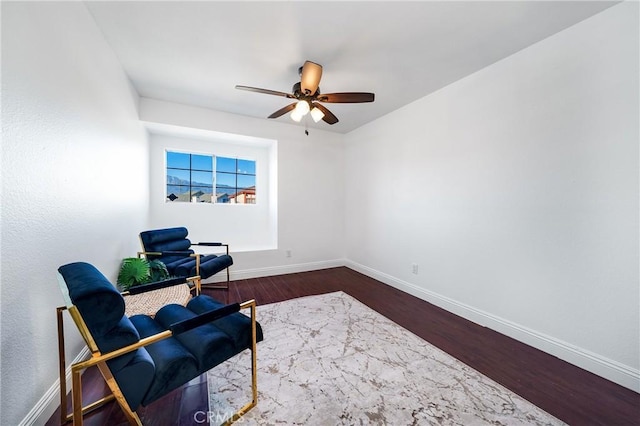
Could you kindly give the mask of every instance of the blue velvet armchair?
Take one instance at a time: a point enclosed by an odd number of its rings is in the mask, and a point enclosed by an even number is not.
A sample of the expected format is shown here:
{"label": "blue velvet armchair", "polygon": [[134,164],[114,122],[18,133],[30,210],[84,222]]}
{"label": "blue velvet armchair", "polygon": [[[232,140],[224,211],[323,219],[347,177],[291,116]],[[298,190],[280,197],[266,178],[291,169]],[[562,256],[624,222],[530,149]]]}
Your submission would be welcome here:
{"label": "blue velvet armchair", "polygon": [[[80,262],[61,266],[58,271],[59,282],[67,305],[57,308],[60,366],[61,418],[62,424],[72,419],[74,425],[82,425],[83,414],[115,398],[131,425],[142,425],[135,409],[149,404],[226,360],[247,349],[252,351],[252,400],[236,412],[228,421],[233,422],[257,404],[256,343],[263,339],[262,329],[256,321],[256,301],[225,305],[206,295],[200,295],[191,299],[186,306],[171,304],[163,307],[152,317],[145,315],[125,316],[125,302],[121,293],[92,265]],[[63,315],[65,309],[69,312],[92,354],[88,360],[71,365],[73,410],[71,415],[67,414],[66,375]],[[82,402],[81,371],[97,365],[113,395],[84,407]],[[238,311],[250,308],[250,317]],[[142,285],[136,292],[145,291]]]}
{"label": "blue velvet armchair", "polygon": [[[226,269],[226,284],[220,285],[204,284],[211,288],[228,288],[230,278],[229,273],[229,267],[233,264],[233,260],[229,253],[229,245],[218,242],[203,242],[193,243],[187,238],[188,230],[183,227],[148,230],[140,233],[140,239],[143,251],[137,254],[151,260],[158,259],[166,265],[169,274],[181,277],[190,277],[199,276],[203,281]],[[224,247],[226,254],[199,254],[194,252],[191,246],[218,247]]]}

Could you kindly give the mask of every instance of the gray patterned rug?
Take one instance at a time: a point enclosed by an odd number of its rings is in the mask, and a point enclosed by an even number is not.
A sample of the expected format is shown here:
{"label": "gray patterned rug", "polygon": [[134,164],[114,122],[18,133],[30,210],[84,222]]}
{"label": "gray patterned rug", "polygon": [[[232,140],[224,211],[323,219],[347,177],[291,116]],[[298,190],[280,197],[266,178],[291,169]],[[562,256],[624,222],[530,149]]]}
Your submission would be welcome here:
{"label": "gray patterned rug", "polygon": [[[258,307],[258,320],[264,328],[265,340],[258,344],[258,404],[238,424],[281,425],[426,425],[430,424],[467,425],[562,425],[559,420],[342,292],[306,297]],[[245,352],[208,372],[210,418],[214,425],[250,400],[250,352]]]}

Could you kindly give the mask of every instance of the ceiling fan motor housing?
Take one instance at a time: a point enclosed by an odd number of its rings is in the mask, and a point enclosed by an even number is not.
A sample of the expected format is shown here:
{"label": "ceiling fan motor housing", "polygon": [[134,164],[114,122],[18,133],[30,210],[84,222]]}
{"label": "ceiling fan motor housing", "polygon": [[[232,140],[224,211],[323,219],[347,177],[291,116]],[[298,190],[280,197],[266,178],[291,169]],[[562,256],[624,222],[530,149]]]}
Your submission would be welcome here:
{"label": "ceiling fan motor housing", "polygon": [[298,82],[294,84],[292,88],[292,92],[297,99],[302,99],[311,100],[319,95],[320,95],[320,90],[319,86],[314,94],[312,94],[304,93],[301,88],[301,84],[302,83]]}
{"label": "ceiling fan motor housing", "polygon": [[300,71],[300,75],[301,89],[304,94],[308,96],[313,96],[317,90],[322,74],[322,66],[318,64],[311,61],[305,61]]}

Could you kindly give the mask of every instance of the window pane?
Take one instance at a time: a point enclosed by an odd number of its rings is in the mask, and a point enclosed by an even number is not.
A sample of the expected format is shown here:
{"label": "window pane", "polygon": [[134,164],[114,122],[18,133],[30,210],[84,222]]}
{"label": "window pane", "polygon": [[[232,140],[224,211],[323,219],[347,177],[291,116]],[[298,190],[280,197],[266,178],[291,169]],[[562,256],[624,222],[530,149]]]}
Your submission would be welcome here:
{"label": "window pane", "polygon": [[236,173],[236,159],[232,158],[222,157],[216,157],[216,170],[219,172],[223,172]]}
{"label": "window pane", "polygon": [[190,188],[188,185],[183,185],[167,184],[167,195],[171,194],[169,193],[173,193],[176,195],[189,192]]}
{"label": "window pane", "polygon": [[213,187],[211,186],[192,186],[191,189],[192,195],[196,193],[197,192],[201,192],[205,194],[212,194],[213,192]]}
{"label": "window pane", "polygon": [[220,186],[216,186],[216,194],[221,194],[234,195],[236,192],[236,188],[234,187]]}
{"label": "window pane", "polygon": [[255,189],[251,188],[249,189],[245,189],[239,190],[235,197],[234,198],[234,202],[240,204],[255,204]]}
{"label": "window pane", "polygon": [[191,176],[192,185],[205,186],[212,186],[213,182],[213,172],[196,171],[192,171]]}
{"label": "window pane", "polygon": [[190,179],[190,175],[189,170],[167,169],[167,184],[189,185]]}
{"label": "window pane", "polygon": [[194,195],[197,193],[210,194],[214,191],[213,190],[212,186],[192,186],[192,195]]}
{"label": "window pane", "polygon": [[256,182],[256,178],[255,176],[247,175],[237,175],[238,188],[251,188],[255,189]]}
{"label": "window pane", "polygon": [[187,186],[171,185],[167,185],[167,201],[174,202],[188,202],[190,199],[189,187]]}
{"label": "window pane", "polygon": [[205,187],[207,186],[193,186],[191,194],[191,202],[200,202],[211,203],[212,193],[212,186]]}
{"label": "window pane", "polygon": [[219,203],[230,203],[230,194],[216,190],[216,202]]}
{"label": "window pane", "polygon": [[190,154],[167,151],[167,168],[175,168],[190,169]]}
{"label": "window pane", "polygon": [[240,174],[250,174],[254,175],[256,174],[255,169],[255,161],[238,159],[237,162],[237,173]]}
{"label": "window pane", "polygon": [[236,176],[235,174],[223,173],[218,172],[217,174],[216,172],[216,186],[226,186],[235,187],[236,185]]}
{"label": "window pane", "polygon": [[194,170],[198,170],[213,171],[213,160],[212,156],[198,155],[193,154],[191,157],[191,168]]}

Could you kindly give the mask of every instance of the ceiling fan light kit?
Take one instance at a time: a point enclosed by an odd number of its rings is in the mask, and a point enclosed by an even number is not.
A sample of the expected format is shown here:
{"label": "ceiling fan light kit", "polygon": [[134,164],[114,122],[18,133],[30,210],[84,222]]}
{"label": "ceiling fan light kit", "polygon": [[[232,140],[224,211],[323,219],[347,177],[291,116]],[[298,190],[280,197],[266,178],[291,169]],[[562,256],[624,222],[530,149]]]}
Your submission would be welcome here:
{"label": "ceiling fan light kit", "polygon": [[314,107],[310,112],[311,115],[313,120],[317,123],[318,122],[323,118],[325,114],[318,108],[316,107]]}
{"label": "ceiling fan light kit", "polygon": [[302,119],[303,117],[304,116],[294,109],[291,114],[290,116],[294,122],[300,122]]}
{"label": "ceiling fan light kit", "polygon": [[339,122],[338,118],[319,102],[338,103],[356,103],[373,102],[375,98],[374,93],[362,92],[350,92],[340,93],[320,94],[319,82],[322,76],[322,66],[316,63],[310,61],[306,61],[303,66],[299,68],[300,81],[294,84],[291,94],[272,90],[247,86],[235,85],[236,89],[245,90],[260,93],[286,97],[287,98],[296,100],[296,102],[290,104],[271,114],[268,118],[277,118],[291,111],[290,118],[296,122],[300,122],[305,115],[309,113],[315,122],[322,120],[331,125]]}
{"label": "ceiling fan light kit", "polygon": [[293,121],[300,122],[305,115],[309,113],[314,121],[315,123],[319,122],[325,115],[316,105],[312,110],[307,100],[301,100],[296,103],[296,105],[290,115]]}
{"label": "ceiling fan light kit", "polygon": [[310,110],[310,107],[307,101],[303,100],[296,102],[296,106],[294,110],[295,111],[302,116],[306,115]]}

